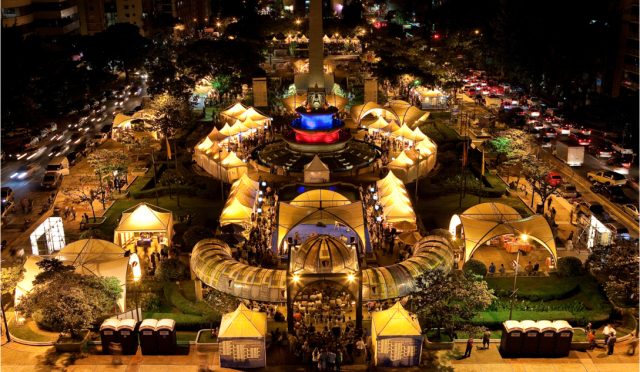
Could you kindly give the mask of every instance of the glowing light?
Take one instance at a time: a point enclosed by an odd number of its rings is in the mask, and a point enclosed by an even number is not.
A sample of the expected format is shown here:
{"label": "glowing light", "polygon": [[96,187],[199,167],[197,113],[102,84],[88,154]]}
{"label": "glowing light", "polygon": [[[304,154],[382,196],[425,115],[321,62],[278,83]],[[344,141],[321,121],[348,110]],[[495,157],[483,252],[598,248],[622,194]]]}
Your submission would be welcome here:
{"label": "glowing light", "polygon": [[142,276],[141,271],[140,261],[138,255],[134,253],[130,255],[129,261],[129,265],[131,266],[133,277],[134,282],[138,282]]}
{"label": "glowing light", "polygon": [[355,276],[352,274],[348,274],[347,279],[348,282],[353,282],[355,280]]}
{"label": "glowing light", "polygon": [[528,236],[527,234],[522,234],[521,233],[520,238],[523,241],[527,241],[529,237]]}
{"label": "glowing light", "polygon": [[298,283],[300,279],[299,275],[295,274],[292,276],[292,280],[294,283]]}

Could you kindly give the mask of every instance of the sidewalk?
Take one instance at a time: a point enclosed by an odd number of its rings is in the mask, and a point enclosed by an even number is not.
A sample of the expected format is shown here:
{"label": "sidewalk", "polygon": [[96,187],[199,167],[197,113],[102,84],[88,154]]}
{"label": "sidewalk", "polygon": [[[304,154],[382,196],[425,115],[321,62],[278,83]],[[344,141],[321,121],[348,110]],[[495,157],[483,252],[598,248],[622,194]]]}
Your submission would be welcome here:
{"label": "sidewalk", "polygon": [[[508,371],[560,371],[564,372],[581,371],[593,372],[634,371],[638,370],[638,356],[627,356],[627,345],[622,344],[616,347],[615,353],[609,357],[603,349],[586,352],[571,351],[568,357],[562,358],[502,358],[498,350],[500,344],[496,341],[486,350],[481,350],[476,343],[470,358],[461,358],[464,353],[465,343],[456,343],[453,350],[426,352],[423,356],[423,366],[414,368],[377,368],[381,370],[415,371],[424,370],[489,371],[495,372]],[[139,353],[133,356],[122,356],[122,365],[112,365],[112,355],[90,354],[84,358],[73,361],[68,359],[69,354],[56,355],[52,347],[34,347],[10,343],[2,346],[2,366],[4,370],[15,372],[64,370],[69,371],[159,371],[167,372],[178,371],[196,371],[203,356],[196,351],[194,345],[190,346],[189,355],[157,356],[144,356]],[[209,370],[222,371],[233,371],[230,369],[219,368],[217,352],[207,354]],[[268,368],[259,370],[270,371],[304,371],[303,366],[269,366],[267,357]],[[367,365],[345,365],[341,370],[348,371],[367,371]]]}

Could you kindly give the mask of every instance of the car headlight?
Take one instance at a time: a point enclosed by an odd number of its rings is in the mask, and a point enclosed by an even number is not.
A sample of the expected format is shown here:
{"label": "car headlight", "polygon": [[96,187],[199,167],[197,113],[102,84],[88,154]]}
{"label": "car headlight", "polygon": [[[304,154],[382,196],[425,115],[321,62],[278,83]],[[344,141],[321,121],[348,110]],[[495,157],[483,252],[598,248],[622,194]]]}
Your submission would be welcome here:
{"label": "car headlight", "polygon": [[28,174],[27,172],[23,172],[19,174],[18,177],[20,179],[24,179]]}
{"label": "car headlight", "polygon": [[18,173],[14,173],[9,177],[12,179],[16,178],[18,175]]}

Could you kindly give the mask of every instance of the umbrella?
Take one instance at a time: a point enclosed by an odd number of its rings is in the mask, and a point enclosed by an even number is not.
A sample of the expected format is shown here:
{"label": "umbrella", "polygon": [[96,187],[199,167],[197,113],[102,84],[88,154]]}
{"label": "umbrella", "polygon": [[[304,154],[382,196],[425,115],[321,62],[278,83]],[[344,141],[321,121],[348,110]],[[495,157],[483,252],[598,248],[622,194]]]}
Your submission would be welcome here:
{"label": "umbrella", "polygon": [[399,221],[401,222],[394,223],[391,225],[395,228],[400,231],[413,231],[417,230],[417,228],[416,224],[408,221]]}
{"label": "umbrella", "polygon": [[241,225],[232,223],[221,227],[221,230],[223,234],[231,234],[240,233],[244,231],[245,227]]}
{"label": "umbrella", "polygon": [[414,244],[422,239],[422,237],[420,233],[416,231],[409,231],[399,234],[398,239],[408,245],[414,245]]}

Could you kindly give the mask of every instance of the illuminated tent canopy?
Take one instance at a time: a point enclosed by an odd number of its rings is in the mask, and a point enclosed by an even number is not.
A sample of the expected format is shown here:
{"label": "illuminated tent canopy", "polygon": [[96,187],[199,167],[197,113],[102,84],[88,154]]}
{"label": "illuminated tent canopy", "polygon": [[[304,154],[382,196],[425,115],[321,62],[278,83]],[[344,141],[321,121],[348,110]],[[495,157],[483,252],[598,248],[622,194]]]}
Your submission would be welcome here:
{"label": "illuminated tent canopy", "polygon": [[[121,297],[116,301],[121,311],[125,311],[126,287],[126,279],[130,258],[124,256],[125,251],[120,247],[108,241],[97,239],[83,239],[71,243],[60,250],[55,257],[61,261],[66,265],[74,266],[77,273],[88,275],[94,275],[102,277],[114,277],[118,279],[123,290]],[[24,264],[25,273],[23,278],[16,287],[16,304],[19,303],[21,297],[33,288],[32,283],[36,276],[41,270],[36,264],[44,258],[37,256],[30,256]]]}
{"label": "illuminated tent canopy", "polygon": [[482,203],[470,208],[461,214],[452,216],[449,229],[453,236],[457,235],[459,225],[463,226],[461,232],[465,245],[465,261],[469,260],[477,248],[496,237],[513,234],[517,236],[524,234],[537,242],[551,253],[552,257],[557,261],[557,253],[552,230],[543,215],[535,215],[524,218],[512,207],[499,203]]}
{"label": "illuminated tent canopy", "polygon": [[218,336],[219,346],[220,366],[226,368],[236,368],[240,369],[264,367],[266,364],[266,352],[265,337],[267,330],[267,314],[261,312],[249,310],[244,304],[240,304],[236,310],[230,313],[226,313],[222,317]]}
{"label": "illuminated tent canopy", "polygon": [[[306,104],[307,98],[307,93],[294,93],[282,99],[284,105],[292,112],[297,108]],[[342,110],[348,102],[348,99],[334,93],[330,93],[325,96],[326,102],[330,105]]]}
{"label": "illuminated tent canopy", "polygon": [[114,243],[120,246],[126,245],[137,235],[148,232],[162,234],[170,241],[173,235],[173,216],[171,211],[145,203],[141,203],[131,208],[126,210],[122,213],[122,217],[117,227],[114,232]]}
{"label": "illuminated tent canopy", "polygon": [[251,215],[253,212],[252,208],[246,206],[241,203],[239,199],[235,198],[231,198],[227,203],[224,208],[220,217],[220,225],[223,226],[231,224],[249,224],[251,220]]}
{"label": "illuminated tent canopy", "polygon": [[286,270],[265,269],[241,263],[232,258],[231,251],[225,242],[215,239],[206,239],[199,242],[194,246],[191,257],[191,267],[196,275],[203,283],[220,291],[241,298],[269,302],[286,302]]}
{"label": "illuminated tent canopy", "polygon": [[405,310],[399,302],[398,302],[389,309],[372,313],[372,321],[371,326],[374,363],[380,365],[387,367],[405,367],[419,365],[422,351],[422,342],[423,340],[420,325],[416,317]]}
{"label": "illuminated tent canopy", "polygon": [[365,226],[362,206],[362,202],[359,201],[348,204],[326,207],[298,206],[283,202],[279,203],[277,245],[279,248],[287,234],[295,227],[300,224],[315,224],[320,222],[326,225],[332,225],[337,221],[347,226],[356,232],[363,246],[366,246]]}
{"label": "illuminated tent canopy", "polygon": [[305,183],[324,183],[329,182],[330,178],[330,170],[328,166],[321,160],[317,154],[316,154],[311,162],[310,162],[304,166],[304,179]]}
{"label": "illuminated tent canopy", "polygon": [[421,110],[405,101],[397,100],[393,100],[383,106],[374,102],[368,102],[362,105],[357,105],[352,107],[350,112],[354,121],[359,127],[361,122],[367,115],[371,114],[377,117],[383,117],[388,121],[394,120],[401,125],[406,125],[410,127],[417,125],[417,123],[425,121],[428,117],[429,113]]}
{"label": "illuminated tent canopy", "polygon": [[445,238],[438,236],[428,236],[423,238],[413,246],[413,254],[409,259],[393,265],[362,270],[363,290],[363,301],[392,299],[410,295],[415,289],[415,280],[426,271],[441,268],[448,272],[452,267],[454,258],[452,246]]}
{"label": "illuminated tent canopy", "polygon": [[344,205],[352,203],[345,196],[335,191],[324,189],[314,189],[305,192],[299,195],[289,202],[289,204],[296,206],[321,208],[322,207],[331,207]]}
{"label": "illuminated tent canopy", "polygon": [[239,116],[240,115],[244,113],[248,108],[241,103],[237,102],[220,113],[220,115],[223,119],[224,121],[229,122],[234,122]]}
{"label": "illuminated tent canopy", "polygon": [[348,247],[341,239],[327,235],[319,235],[308,239],[299,247],[292,248],[291,257],[291,267],[290,271],[293,273],[355,273],[358,269],[356,251],[353,247]]}

